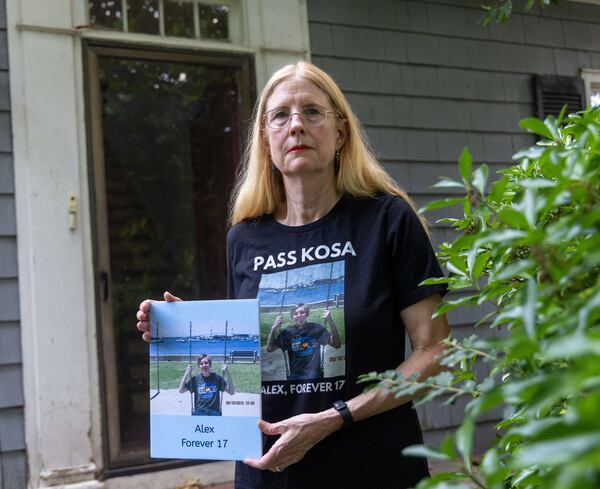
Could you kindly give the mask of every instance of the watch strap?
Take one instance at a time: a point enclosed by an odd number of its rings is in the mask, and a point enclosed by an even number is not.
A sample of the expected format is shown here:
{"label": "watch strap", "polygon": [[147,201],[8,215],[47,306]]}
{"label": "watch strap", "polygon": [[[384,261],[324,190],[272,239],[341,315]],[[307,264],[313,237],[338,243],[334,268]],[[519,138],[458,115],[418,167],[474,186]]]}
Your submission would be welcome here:
{"label": "watch strap", "polygon": [[352,426],[354,422],[352,415],[348,407],[345,402],[341,400],[337,400],[330,405],[339,413],[343,420],[343,427],[346,428]]}

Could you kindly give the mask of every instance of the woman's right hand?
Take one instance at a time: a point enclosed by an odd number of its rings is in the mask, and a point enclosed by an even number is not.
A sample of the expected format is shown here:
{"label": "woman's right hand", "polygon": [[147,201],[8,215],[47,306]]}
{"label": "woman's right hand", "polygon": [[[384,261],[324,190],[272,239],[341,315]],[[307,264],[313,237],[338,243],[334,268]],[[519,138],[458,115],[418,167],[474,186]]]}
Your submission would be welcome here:
{"label": "woman's right hand", "polygon": [[[143,332],[142,337],[143,341],[149,342],[150,340],[149,324],[151,304],[156,301],[150,299],[146,299],[140,303],[139,308],[136,314],[137,320],[137,329]],[[164,300],[167,302],[172,302],[181,301],[181,299],[173,295],[170,292],[166,291],[164,293]]]}
{"label": "woman's right hand", "polygon": [[281,325],[283,321],[283,319],[281,315],[278,315],[275,320],[273,324],[272,329],[275,329]]}

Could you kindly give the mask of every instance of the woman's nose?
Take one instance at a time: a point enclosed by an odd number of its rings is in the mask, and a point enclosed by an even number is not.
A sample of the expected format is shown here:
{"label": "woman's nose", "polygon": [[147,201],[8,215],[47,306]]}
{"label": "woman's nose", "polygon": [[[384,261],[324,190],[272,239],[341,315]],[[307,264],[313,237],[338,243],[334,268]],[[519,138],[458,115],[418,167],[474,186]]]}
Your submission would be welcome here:
{"label": "woman's nose", "polygon": [[289,128],[291,133],[299,132],[303,132],[305,131],[304,122],[300,113],[296,112],[293,112],[290,116]]}

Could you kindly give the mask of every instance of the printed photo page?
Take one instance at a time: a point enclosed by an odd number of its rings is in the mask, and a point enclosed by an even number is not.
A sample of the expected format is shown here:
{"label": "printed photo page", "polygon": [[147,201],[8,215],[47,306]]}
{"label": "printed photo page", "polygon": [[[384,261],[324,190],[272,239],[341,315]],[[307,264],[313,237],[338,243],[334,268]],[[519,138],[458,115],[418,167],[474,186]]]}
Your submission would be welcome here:
{"label": "printed photo page", "polygon": [[224,460],[242,460],[247,457],[259,459],[262,455],[261,434],[257,426],[261,413],[261,356],[259,322],[259,301],[254,300],[233,300],[166,302],[153,302],[150,313],[151,340],[149,351],[150,375],[151,457],[162,458]]}

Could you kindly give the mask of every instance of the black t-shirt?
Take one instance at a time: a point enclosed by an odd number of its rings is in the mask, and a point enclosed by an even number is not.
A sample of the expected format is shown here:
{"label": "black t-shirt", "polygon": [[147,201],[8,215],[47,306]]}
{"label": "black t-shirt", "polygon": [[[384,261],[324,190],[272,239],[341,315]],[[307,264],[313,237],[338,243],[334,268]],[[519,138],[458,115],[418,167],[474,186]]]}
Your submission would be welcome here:
{"label": "black t-shirt", "polygon": [[275,345],[288,354],[289,364],[289,373],[287,376],[288,380],[302,380],[317,379],[323,377],[323,372],[321,364],[321,346],[325,345],[329,342],[330,334],[323,326],[311,322],[307,322],[301,327],[294,325],[286,329],[282,330],[274,341]]}
{"label": "black t-shirt", "polygon": [[221,404],[219,392],[224,391],[228,385],[222,376],[212,372],[206,377],[199,374],[191,378],[185,385],[187,389],[193,393],[195,410],[204,409],[208,409],[217,411],[221,411]]}
{"label": "black t-shirt", "polygon": [[[228,255],[230,298],[260,298],[262,345],[266,344],[268,332],[278,314],[284,316],[300,302],[310,305],[309,322],[319,322],[325,309],[329,310],[341,341],[341,347],[323,346],[321,354],[321,379],[299,381],[290,380],[287,354],[279,348],[273,354],[261,349],[263,418],[272,423],[298,414],[317,412],[328,409],[334,400],[347,400],[361,393],[365,387],[356,383],[359,374],[396,368],[405,358],[405,329],[398,312],[432,294],[445,292],[445,286],[418,286],[426,278],[442,275],[429,240],[418,218],[407,203],[397,196],[380,195],[372,198],[343,197],[326,216],[310,224],[294,227],[282,225],[269,216],[240,223],[231,229],[228,236]],[[236,489],[325,487],[332,484],[347,488],[365,488],[410,487],[427,474],[426,464],[421,459],[401,457],[400,452],[403,447],[422,441],[416,413],[409,404],[356,423],[353,428],[336,432],[312,448],[301,461],[279,474],[255,470],[239,463],[236,470]],[[268,436],[265,440],[265,452],[276,439]]]}

